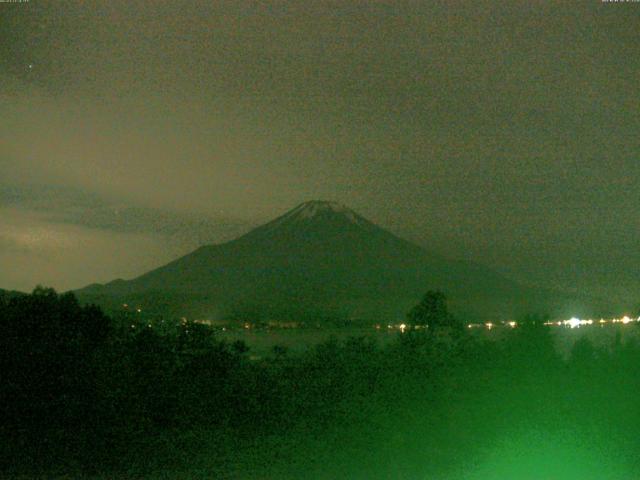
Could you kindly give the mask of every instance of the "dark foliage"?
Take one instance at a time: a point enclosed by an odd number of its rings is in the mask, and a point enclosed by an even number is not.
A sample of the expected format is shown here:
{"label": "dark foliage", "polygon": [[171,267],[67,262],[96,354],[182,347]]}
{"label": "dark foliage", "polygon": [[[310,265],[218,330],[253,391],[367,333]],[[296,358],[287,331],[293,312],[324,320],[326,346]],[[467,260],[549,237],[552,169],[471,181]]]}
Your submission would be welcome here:
{"label": "dark foliage", "polygon": [[424,326],[432,328],[445,327],[455,328],[457,329],[461,328],[461,324],[449,311],[447,305],[447,299],[444,293],[440,291],[428,290],[419,303],[411,309],[407,315],[407,320],[410,325],[417,326]]}
{"label": "dark foliage", "polygon": [[[133,478],[156,472],[184,472],[204,463],[205,474],[198,478],[326,478],[325,469],[331,468],[331,478],[454,478],[455,469],[464,463],[459,454],[480,459],[490,455],[502,439],[518,429],[532,428],[553,433],[562,428],[590,434],[593,439],[613,433],[621,446],[616,455],[632,455],[638,418],[633,398],[640,387],[640,350],[633,343],[617,341],[607,349],[598,349],[585,339],[576,343],[567,359],[559,357],[548,328],[536,321],[508,331],[500,341],[485,342],[452,328],[447,336],[427,329],[399,335],[399,340],[382,349],[370,338],[330,339],[305,354],[293,354],[278,346],[269,357],[252,361],[246,344],[220,342],[208,327],[185,321],[163,323],[162,329],[133,315],[111,320],[94,307],[81,307],[72,295],[58,295],[52,290],[38,288],[30,295],[0,301],[0,359],[2,363],[0,448],[2,477],[22,474],[87,476],[94,472],[110,478]],[[437,297],[432,296],[440,319],[448,318]],[[183,478],[179,473],[164,478]]]}
{"label": "dark foliage", "polygon": [[73,457],[86,439],[94,436],[98,387],[95,381],[95,354],[106,343],[110,333],[110,322],[96,306],[81,307],[72,294],[58,295],[53,290],[37,287],[31,295],[17,296],[0,303],[0,369],[2,376],[0,387],[0,419],[2,444],[10,448],[1,452],[34,464],[59,454],[62,448]]}

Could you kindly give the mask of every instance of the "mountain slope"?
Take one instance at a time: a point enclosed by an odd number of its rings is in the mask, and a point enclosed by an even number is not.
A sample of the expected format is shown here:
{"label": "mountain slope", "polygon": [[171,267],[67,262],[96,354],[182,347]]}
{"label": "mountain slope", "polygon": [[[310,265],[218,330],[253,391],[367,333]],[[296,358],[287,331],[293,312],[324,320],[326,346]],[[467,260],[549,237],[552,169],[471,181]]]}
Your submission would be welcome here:
{"label": "mountain slope", "polygon": [[430,288],[442,289],[450,297],[454,311],[473,319],[492,318],[509,318],[530,311],[541,302],[544,295],[525,288],[481,266],[449,260],[429,252],[373,224],[348,208],[336,203],[312,200],[230,242],[202,247],[187,255],[130,281],[118,280],[105,285],[93,285],[77,292],[80,297],[106,305],[115,305],[121,302],[134,302],[176,314],[207,316],[222,316],[243,310],[278,317],[313,312],[318,315],[334,315],[365,319],[398,319]]}

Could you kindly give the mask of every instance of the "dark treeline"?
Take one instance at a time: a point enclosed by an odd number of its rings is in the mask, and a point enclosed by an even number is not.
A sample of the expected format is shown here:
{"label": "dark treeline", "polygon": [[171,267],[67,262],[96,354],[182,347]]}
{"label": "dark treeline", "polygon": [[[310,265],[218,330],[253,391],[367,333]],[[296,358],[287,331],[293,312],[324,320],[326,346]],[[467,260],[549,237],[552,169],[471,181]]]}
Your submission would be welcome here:
{"label": "dark treeline", "polygon": [[554,349],[550,331],[538,323],[516,328],[501,341],[483,343],[456,327],[441,296],[429,298],[409,314],[417,323],[433,321],[429,301],[447,316],[436,328],[408,331],[384,349],[367,338],[331,339],[305,354],[292,356],[283,348],[275,348],[270,357],[251,361],[244,343],[229,344],[219,341],[208,327],[180,320],[159,330],[128,318],[110,319],[96,307],[79,305],[74,296],[39,288],[33,294],[0,300],[0,463],[3,475],[64,475],[115,478],[153,477],[159,471],[167,478],[510,478],[631,478],[640,471],[634,462],[640,416],[636,398],[640,388],[640,349],[633,344],[618,342],[601,351],[586,341],[577,342],[569,359],[562,359]]}

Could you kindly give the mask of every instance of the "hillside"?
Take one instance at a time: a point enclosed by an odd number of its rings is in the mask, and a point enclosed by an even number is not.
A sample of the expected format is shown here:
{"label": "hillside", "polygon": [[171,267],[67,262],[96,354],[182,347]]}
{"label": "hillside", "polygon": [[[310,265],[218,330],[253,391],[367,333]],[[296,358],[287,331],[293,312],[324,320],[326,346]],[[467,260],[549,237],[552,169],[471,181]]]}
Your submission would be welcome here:
{"label": "hillside", "polygon": [[553,308],[552,295],[548,292],[525,288],[480,265],[446,259],[405,240],[372,223],[345,206],[333,202],[310,201],[228,243],[204,246],[170,263],[131,280],[117,280],[104,285],[94,284],[77,292],[81,299],[96,302],[111,309],[125,303],[140,305],[150,311],[179,315],[218,318],[232,315],[275,318],[301,317],[318,318],[335,318],[366,321],[400,319],[427,289],[442,289],[450,299],[453,311],[470,319],[506,319]]}

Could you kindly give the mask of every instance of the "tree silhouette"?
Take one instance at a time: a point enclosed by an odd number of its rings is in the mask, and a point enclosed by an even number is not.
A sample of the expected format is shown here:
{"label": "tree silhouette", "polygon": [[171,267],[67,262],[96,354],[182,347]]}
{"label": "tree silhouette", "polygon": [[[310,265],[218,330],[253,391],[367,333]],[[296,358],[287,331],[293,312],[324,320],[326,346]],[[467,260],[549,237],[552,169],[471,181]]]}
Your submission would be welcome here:
{"label": "tree silhouette", "polygon": [[95,417],[96,391],[94,379],[96,352],[106,343],[110,330],[110,320],[95,306],[80,306],[73,293],[59,295],[52,289],[37,287],[31,295],[17,296],[3,302],[0,311],[0,369],[3,379],[0,383],[0,423],[4,427],[0,441],[12,445],[28,445],[39,460],[44,462],[55,456],[54,450],[61,444],[68,448],[75,442],[81,442],[82,435],[91,435],[90,431],[96,426]]}
{"label": "tree silhouette", "polygon": [[455,327],[459,326],[455,319],[448,310],[446,297],[443,292],[435,290],[428,290],[419,303],[411,309],[407,315],[407,320],[410,325],[417,326],[426,326],[430,328],[443,327]]}

